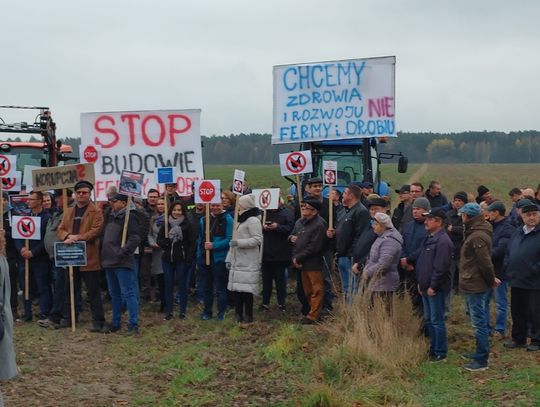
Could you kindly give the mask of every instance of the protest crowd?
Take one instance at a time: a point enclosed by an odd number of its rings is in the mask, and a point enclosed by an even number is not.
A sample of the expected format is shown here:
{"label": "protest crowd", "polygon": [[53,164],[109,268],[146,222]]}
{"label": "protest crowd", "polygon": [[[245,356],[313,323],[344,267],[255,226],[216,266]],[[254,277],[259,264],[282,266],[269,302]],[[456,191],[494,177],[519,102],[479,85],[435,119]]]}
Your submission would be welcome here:
{"label": "protest crowd", "polygon": [[[431,361],[444,361],[448,351],[446,320],[453,295],[463,295],[477,345],[464,368],[474,371],[488,368],[489,337],[504,341],[505,349],[540,350],[540,190],[514,188],[508,193],[514,205],[510,208],[490,194],[489,188],[479,185],[476,196],[458,190],[450,200],[441,192],[440,182],[432,181],[426,190],[419,181],[396,190],[400,203],[391,211],[388,197],[376,195],[370,182],[351,182],[341,194],[336,188],[328,198],[322,196],[323,184],[321,178],[309,178],[300,204],[292,196],[280,200],[279,208],[262,214],[246,182],[242,196],[222,189],[220,203],[211,203],[207,223],[204,204],[194,204],[193,196],[178,196],[175,183],[166,185],[163,195],[151,188],[144,199],[131,199],[111,186],[107,191],[108,202],[101,206],[92,201],[93,183],[82,180],[72,190],[58,190],[53,193],[31,192],[28,199],[29,216],[41,217],[41,240],[12,239],[9,199],[4,192],[3,234],[0,238],[0,309],[3,315],[0,361],[0,380],[16,375],[14,355],[6,350],[12,345],[13,319],[20,323],[36,321],[42,328],[57,329],[70,328],[72,321],[67,268],[55,266],[54,243],[86,243],[87,263],[73,269],[75,323],[84,309],[91,318],[90,332],[113,333],[122,330],[122,318],[127,325],[124,334],[130,336],[139,334],[139,313],[142,302],[154,303],[165,320],[186,319],[189,306],[199,307],[201,320],[233,318],[239,323],[248,324],[255,319],[254,308],[261,314],[270,310],[274,289],[277,309],[286,313],[288,279],[296,276],[296,296],[301,306],[301,325],[318,324],[333,312],[333,303],[342,299],[347,306],[353,306],[356,294],[367,291],[372,301],[382,301],[390,314],[394,295],[410,296],[415,314],[424,319],[425,335],[429,337]],[[30,299],[23,297],[25,260],[30,264]],[[112,315],[107,322],[103,303],[110,300]],[[494,302],[496,319],[490,320],[490,302]],[[209,239],[204,231],[208,222]],[[124,224],[127,228],[123,243]],[[508,330],[509,313],[512,323]]]}

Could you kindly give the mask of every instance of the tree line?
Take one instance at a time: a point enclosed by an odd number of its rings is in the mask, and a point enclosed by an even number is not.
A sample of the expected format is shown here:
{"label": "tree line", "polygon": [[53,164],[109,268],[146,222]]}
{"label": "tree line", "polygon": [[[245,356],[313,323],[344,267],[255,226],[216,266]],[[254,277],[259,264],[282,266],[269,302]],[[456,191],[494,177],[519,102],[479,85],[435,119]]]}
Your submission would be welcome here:
{"label": "tree line", "polygon": [[[380,145],[379,152],[401,152],[409,157],[409,161],[415,163],[540,163],[540,131],[521,131],[509,133],[490,131],[480,132],[444,133],[398,133],[398,138],[389,138],[386,143]],[[298,144],[288,144],[275,146],[271,145],[271,134],[252,133],[248,134],[242,133],[209,137],[202,136],[204,162],[208,164],[279,164],[279,153],[297,150]],[[61,141],[73,147],[74,155],[78,154],[80,142],[80,138],[68,138]],[[30,141],[39,141],[37,137],[32,137]],[[12,141],[21,141],[17,138]]]}

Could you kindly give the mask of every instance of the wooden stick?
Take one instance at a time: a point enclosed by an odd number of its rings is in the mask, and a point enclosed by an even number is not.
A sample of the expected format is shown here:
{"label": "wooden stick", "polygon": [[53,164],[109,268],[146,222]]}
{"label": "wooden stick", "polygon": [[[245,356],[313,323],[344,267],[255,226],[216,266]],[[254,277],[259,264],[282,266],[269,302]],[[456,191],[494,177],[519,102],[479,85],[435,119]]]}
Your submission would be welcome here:
{"label": "wooden stick", "polygon": [[124,223],[122,237],[121,246],[122,248],[125,244],[127,239],[127,234],[129,219],[131,208],[132,198],[133,197],[129,196],[128,197],[126,208],[125,217]]}
{"label": "wooden stick", "polygon": [[238,201],[237,204],[235,206],[234,214],[233,225],[232,240],[236,240],[237,238],[237,232],[238,218],[239,210]]}
{"label": "wooden stick", "polygon": [[164,222],[165,234],[165,238],[168,238],[169,236],[169,230],[168,217],[168,197],[166,191],[164,194]]}
{"label": "wooden stick", "polygon": [[[210,204],[206,203],[205,206],[205,210],[206,214],[205,219],[205,242],[210,242]],[[206,265],[209,266],[210,264],[210,250],[206,249]]]}
{"label": "wooden stick", "polygon": [[333,208],[332,193],[333,189],[332,185],[329,185],[329,227],[331,229],[333,229]]}
{"label": "wooden stick", "polygon": [[[75,325],[76,321],[75,312],[75,305],[74,284],[74,280],[73,267],[69,265],[69,275],[68,273],[70,292],[70,308],[71,324],[71,328],[72,332],[75,332]],[[63,214],[67,210],[68,206],[68,202],[67,189],[63,187],[62,194]],[[94,202],[95,200],[95,189],[94,192]]]}
{"label": "wooden stick", "polygon": [[297,193],[299,207],[302,203],[302,196],[303,192],[301,189],[301,183],[299,174],[296,174]]}
{"label": "wooden stick", "polygon": [[[29,300],[30,299],[29,294],[29,259],[25,257],[25,300]],[[29,250],[29,240],[25,238],[25,246],[26,250]]]}

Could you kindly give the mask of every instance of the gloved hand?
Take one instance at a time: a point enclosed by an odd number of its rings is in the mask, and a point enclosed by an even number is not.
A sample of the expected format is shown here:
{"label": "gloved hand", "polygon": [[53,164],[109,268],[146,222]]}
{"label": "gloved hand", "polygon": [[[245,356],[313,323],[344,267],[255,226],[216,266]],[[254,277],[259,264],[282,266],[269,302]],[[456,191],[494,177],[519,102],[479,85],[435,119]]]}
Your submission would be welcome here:
{"label": "gloved hand", "polygon": [[238,245],[238,241],[236,240],[231,240],[230,243],[230,247],[237,247]]}

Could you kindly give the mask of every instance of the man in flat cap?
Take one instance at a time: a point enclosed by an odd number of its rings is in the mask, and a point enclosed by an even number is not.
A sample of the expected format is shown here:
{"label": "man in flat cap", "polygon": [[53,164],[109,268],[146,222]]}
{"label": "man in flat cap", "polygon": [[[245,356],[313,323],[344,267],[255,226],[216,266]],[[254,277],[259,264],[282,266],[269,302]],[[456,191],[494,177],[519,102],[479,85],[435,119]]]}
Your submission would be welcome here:
{"label": "man in flat cap", "polygon": [[[503,345],[507,348],[527,348],[527,352],[538,351],[540,347],[540,210],[533,202],[521,208],[521,215],[524,226],[517,228],[508,245],[508,251],[505,260],[506,271],[511,291],[512,340]],[[527,346],[527,332],[530,325],[530,342]]]}
{"label": "man in flat cap", "polygon": [[[65,208],[63,218],[58,228],[58,237],[65,243],[70,244],[82,241],[86,242],[87,266],[74,267],[75,299],[81,296],[81,278],[85,283],[88,293],[92,315],[92,323],[91,332],[100,332],[105,326],[105,321],[100,286],[100,258],[99,253],[100,239],[103,223],[103,216],[101,211],[91,200],[91,192],[94,186],[89,181],[81,180],[74,186],[75,200],[75,205]],[[68,294],[63,313],[63,319],[58,327],[68,327],[70,323],[70,299]]]}

